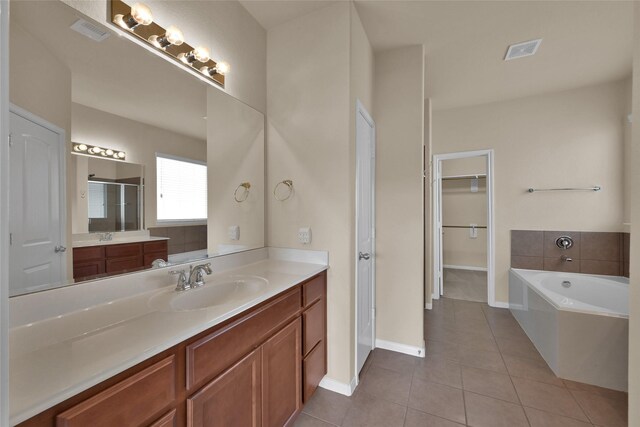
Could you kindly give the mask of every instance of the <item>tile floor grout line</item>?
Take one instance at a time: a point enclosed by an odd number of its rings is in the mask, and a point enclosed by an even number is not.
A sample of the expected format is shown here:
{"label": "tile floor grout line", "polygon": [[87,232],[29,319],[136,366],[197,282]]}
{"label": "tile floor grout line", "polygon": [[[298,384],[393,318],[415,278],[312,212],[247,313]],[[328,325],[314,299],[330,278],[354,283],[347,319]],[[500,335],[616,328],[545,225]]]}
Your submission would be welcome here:
{"label": "tile floor grout line", "polygon": [[[505,360],[504,361],[504,356],[499,346],[498,347],[500,357],[504,365],[511,384],[515,393],[523,413],[528,424],[531,426],[531,422],[526,412],[524,405],[517,389],[514,382]],[[496,341],[496,345],[498,345],[495,335],[492,328],[490,327],[491,332],[493,336]],[[483,313],[486,319],[488,324],[488,320],[485,312],[483,309]]]}

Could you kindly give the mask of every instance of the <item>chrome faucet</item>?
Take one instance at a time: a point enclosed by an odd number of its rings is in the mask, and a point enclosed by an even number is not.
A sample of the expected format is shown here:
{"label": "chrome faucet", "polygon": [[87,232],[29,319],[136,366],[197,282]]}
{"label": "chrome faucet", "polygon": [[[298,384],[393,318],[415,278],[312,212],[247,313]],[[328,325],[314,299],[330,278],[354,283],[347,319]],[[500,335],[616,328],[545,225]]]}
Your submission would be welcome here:
{"label": "chrome faucet", "polygon": [[565,255],[562,255],[561,258],[562,261],[565,262],[573,262],[573,259],[572,258]]}
{"label": "chrome faucet", "polygon": [[178,276],[178,281],[175,290],[181,292],[189,289],[201,287],[205,284],[204,279],[205,274],[209,275],[212,274],[211,263],[190,266],[189,276],[186,275],[186,270],[173,270],[169,272],[169,274]]}
{"label": "chrome faucet", "polygon": [[99,241],[112,241],[113,239],[113,233],[111,232],[106,232],[99,235]]}
{"label": "chrome faucet", "polygon": [[186,273],[187,272],[183,269],[184,270],[173,270],[169,271],[170,276],[171,275],[178,275],[178,279],[177,284],[175,290],[181,292],[179,291],[184,291],[190,289],[190,285],[189,285]]}
{"label": "chrome faucet", "polygon": [[194,266],[195,267],[190,267],[190,272],[188,280],[188,284],[193,288],[199,287],[204,285],[204,274],[210,275],[212,274],[211,263],[205,263],[207,264],[202,264]]}

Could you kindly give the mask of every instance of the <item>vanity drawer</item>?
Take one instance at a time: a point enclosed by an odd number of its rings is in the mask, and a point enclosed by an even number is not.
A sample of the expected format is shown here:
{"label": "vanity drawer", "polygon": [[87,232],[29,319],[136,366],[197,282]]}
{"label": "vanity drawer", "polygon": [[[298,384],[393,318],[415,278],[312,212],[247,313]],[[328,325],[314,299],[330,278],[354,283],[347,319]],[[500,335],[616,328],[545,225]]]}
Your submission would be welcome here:
{"label": "vanity drawer", "polygon": [[145,254],[153,252],[166,252],[168,249],[168,245],[167,240],[161,240],[163,241],[145,242],[144,245],[144,252]]}
{"label": "vanity drawer", "polygon": [[187,346],[186,352],[187,366],[187,389],[191,390],[205,381],[215,377],[243,356],[258,346],[288,321],[299,314],[301,297],[300,288],[298,287],[266,305]]}
{"label": "vanity drawer", "polygon": [[158,413],[174,401],[176,396],[176,365],[175,356],[172,355],[90,398],[60,414],[56,418],[56,427],[75,427],[90,426],[94,427],[107,426],[141,425],[148,422]]}
{"label": "vanity drawer", "polygon": [[133,243],[131,244],[123,244],[111,245],[105,246],[106,250],[106,258],[116,258],[136,256],[140,256],[143,254],[142,249],[142,243]]}
{"label": "vanity drawer", "polygon": [[99,259],[90,261],[78,262],[74,259],[73,268],[73,275],[74,279],[78,280],[84,278],[100,275],[105,273],[105,263],[104,259]]}
{"label": "vanity drawer", "polygon": [[303,402],[306,403],[313,394],[322,379],[326,373],[325,354],[325,344],[322,340],[303,361]]}
{"label": "vanity drawer", "polygon": [[304,307],[307,307],[314,303],[317,300],[323,297],[325,293],[325,275],[324,273],[310,280],[303,285],[303,303]]}
{"label": "vanity drawer", "polygon": [[115,273],[132,270],[138,269],[143,267],[143,256],[133,256],[133,257],[106,259],[106,273]]}
{"label": "vanity drawer", "polygon": [[74,262],[78,262],[92,260],[101,259],[105,257],[105,246],[91,246],[89,247],[82,247],[73,249],[73,258]]}
{"label": "vanity drawer", "polygon": [[318,300],[315,304],[305,311],[302,316],[303,324],[303,356],[307,354],[315,347],[317,343],[324,339],[325,331],[325,309],[323,300]]}
{"label": "vanity drawer", "polygon": [[152,424],[148,427],[175,427],[176,425],[176,409],[174,409],[169,412],[157,420]]}

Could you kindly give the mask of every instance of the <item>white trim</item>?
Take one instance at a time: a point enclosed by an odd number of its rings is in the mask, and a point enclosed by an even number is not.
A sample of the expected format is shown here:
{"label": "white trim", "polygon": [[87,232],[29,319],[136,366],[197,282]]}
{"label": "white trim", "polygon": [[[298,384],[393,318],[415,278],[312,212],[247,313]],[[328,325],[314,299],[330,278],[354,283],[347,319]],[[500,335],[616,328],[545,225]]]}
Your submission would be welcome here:
{"label": "white trim", "polygon": [[[359,212],[357,200],[357,195],[359,191],[358,180],[358,169],[357,130],[356,128],[354,145],[356,152],[355,207],[355,240],[354,245],[355,249],[354,256],[355,295],[354,302],[354,337],[355,339],[354,364],[356,371],[358,371],[358,279],[358,264],[359,260],[358,245],[358,226]],[[375,197],[376,190],[374,178],[371,183],[372,187],[372,195],[371,199],[372,209],[372,217],[371,219],[372,231],[371,267],[372,271],[372,294],[373,318],[371,342],[375,343],[376,331],[376,259],[376,240],[375,227],[376,221],[375,208],[376,204]],[[376,135],[376,126],[374,121],[360,100],[356,99],[355,122],[357,126],[357,117],[359,113],[369,123],[372,128],[373,148],[373,160],[371,166],[371,173],[375,179],[376,174],[375,163]],[[359,372],[356,372],[354,389],[359,383]]]}
{"label": "white trim", "polygon": [[472,151],[437,154],[433,156],[433,165],[436,173],[432,183],[432,191],[435,196],[434,205],[434,218],[432,226],[432,232],[434,236],[433,254],[434,266],[433,272],[434,282],[433,298],[437,299],[442,291],[438,286],[441,270],[444,266],[441,261],[442,251],[441,214],[442,216],[441,202],[442,184],[441,161],[446,160],[459,159],[473,157],[486,157],[486,184],[487,206],[487,295],[489,306],[500,307],[495,299],[495,226],[494,173],[494,149],[489,149]]}
{"label": "white trim", "polygon": [[443,269],[465,270],[474,271],[483,271],[485,272],[489,270],[485,267],[470,266],[458,265],[445,265],[447,264],[443,265]]}
{"label": "white trim", "polygon": [[509,304],[508,302],[496,301],[495,301],[492,306],[492,307],[499,308],[510,308]]}
{"label": "white trim", "polygon": [[423,341],[422,347],[413,346],[379,339],[375,339],[376,348],[381,348],[387,350],[419,357],[424,358],[425,356],[425,342]]}
{"label": "white trim", "polygon": [[425,303],[425,309],[431,310],[433,307],[433,306],[432,302],[428,303]]}
{"label": "white trim", "polygon": [[[67,146],[66,131],[29,111],[14,104],[9,103],[9,112],[21,117],[58,135],[59,169],[58,173],[59,185],[59,194],[61,202],[59,208],[60,220],[60,245],[67,247],[67,251],[63,252],[60,256],[61,268],[61,278],[60,283],[65,283],[69,280],[67,265],[73,242],[67,242],[67,184]],[[29,292],[36,290],[43,290],[47,288],[34,287],[23,289]]]}
{"label": "white trim", "polygon": [[0,0],[0,7],[0,426],[9,426],[9,396],[8,375],[9,371],[8,334],[9,315],[8,310],[9,276],[8,272],[9,234],[8,220],[9,216],[8,199],[8,187],[9,169],[8,165],[9,89],[9,16],[10,5],[8,0]]}
{"label": "white trim", "polygon": [[319,387],[331,391],[347,396],[351,396],[355,390],[357,383],[357,375],[352,379],[350,384],[345,383],[332,379],[326,376],[319,382]]}

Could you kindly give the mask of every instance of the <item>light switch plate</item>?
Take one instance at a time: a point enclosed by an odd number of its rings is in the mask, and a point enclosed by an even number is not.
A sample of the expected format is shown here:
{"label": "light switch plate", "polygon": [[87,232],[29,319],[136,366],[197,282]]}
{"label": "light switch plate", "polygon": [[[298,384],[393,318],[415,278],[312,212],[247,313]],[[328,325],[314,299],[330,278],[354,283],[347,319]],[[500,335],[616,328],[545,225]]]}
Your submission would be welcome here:
{"label": "light switch plate", "polygon": [[478,231],[477,224],[470,224],[469,233],[469,237],[472,239],[477,239],[478,235]]}
{"label": "light switch plate", "polygon": [[306,227],[304,228],[299,228],[298,233],[298,239],[300,243],[305,244],[310,244],[312,239],[311,236],[311,231],[310,227]]}
{"label": "light switch plate", "polygon": [[240,239],[240,229],[238,225],[233,225],[228,227],[228,238],[231,240],[236,241]]}

